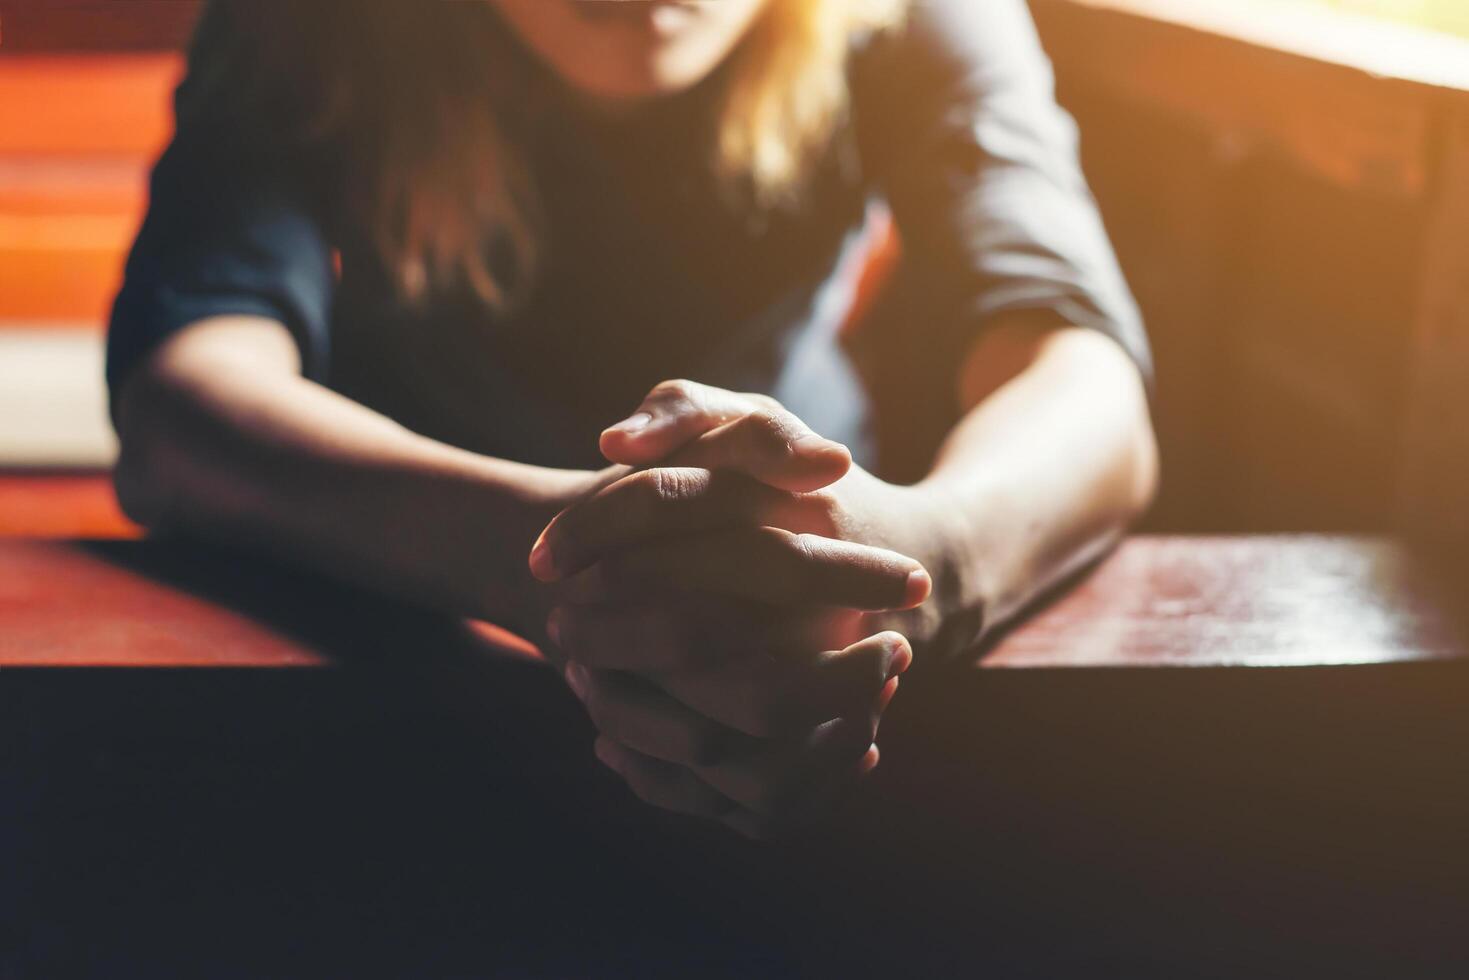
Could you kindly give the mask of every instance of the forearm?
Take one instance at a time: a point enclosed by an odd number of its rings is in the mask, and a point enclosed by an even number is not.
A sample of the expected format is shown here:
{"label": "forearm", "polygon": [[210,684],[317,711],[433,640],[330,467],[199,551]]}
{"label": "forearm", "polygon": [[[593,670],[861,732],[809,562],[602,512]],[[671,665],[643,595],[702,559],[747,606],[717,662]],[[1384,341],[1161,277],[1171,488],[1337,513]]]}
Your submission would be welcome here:
{"label": "forearm", "polygon": [[927,478],[912,489],[943,530],[935,553],[934,644],[943,654],[953,654],[1022,609],[1039,594],[1114,545],[1153,498],[1157,477],[1157,457],[1144,389],[1137,368],[1116,344],[1102,335],[1076,327],[1049,327],[1018,322],[989,330],[972,351],[962,373],[960,403],[972,406],[947,437]]}
{"label": "forearm", "polygon": [[[416,435],[383,416],[283,369],[273,343],[290,340],[281,333],[260,348],[261,325],[222,320],[190,328],[164,345],[120,393],[116,413],[123,450],[117,472],[118,496],[131,515],[146,525],[266,551],[407,600],[517,626],[534,589],[526,569],[526,554],[539,528],[587,482],[589,475],[540,469],[471,454]],[[249,331],[250,343],[237,343]]]}

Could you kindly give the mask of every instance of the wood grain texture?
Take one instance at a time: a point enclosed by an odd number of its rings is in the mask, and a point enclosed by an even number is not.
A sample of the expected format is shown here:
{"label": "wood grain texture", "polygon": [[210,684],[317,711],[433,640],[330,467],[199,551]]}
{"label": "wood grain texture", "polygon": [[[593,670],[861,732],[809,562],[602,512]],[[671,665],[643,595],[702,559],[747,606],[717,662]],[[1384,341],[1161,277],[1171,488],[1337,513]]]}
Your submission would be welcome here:
{"label": "wood grain texture", "polygon": [[1024,624],[983,661],[985,667],[1168,666],[1318,666],[1428,660],[1469,656],[1462,625],[1455,621],[1453,578],[1386,539],[1312,536],[1138,538],[1131,541],[1071,593]]}
{"label": "wood grain texture", "polygon": [[[1469,656],[1445,580],[1396,544],[1381,540],[1318,537],[1206,538],[1139,537],[1129,541],[1080,585],[1005,638],[980,664],[986,668],[1240,666],[1306,666],[1432,660]],[[354,660],[417,656],[426,648],[530,655],[530,650],[502,631],[399,608],[371,596],[242,556],[161,542],[80,542],[0,541],[0,666],[318,667]]]}

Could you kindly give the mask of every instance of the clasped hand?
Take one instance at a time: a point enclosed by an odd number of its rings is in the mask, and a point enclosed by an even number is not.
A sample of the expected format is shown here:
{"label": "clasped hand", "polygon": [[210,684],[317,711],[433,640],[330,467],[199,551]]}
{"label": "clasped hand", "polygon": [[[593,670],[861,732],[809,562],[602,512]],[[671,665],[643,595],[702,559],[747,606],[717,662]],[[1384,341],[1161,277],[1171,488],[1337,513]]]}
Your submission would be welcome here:
{"label": "clasped hand", "polygon": [[855,468],[845,447],[819,436],[772,399],[678,381],[656,386],[633,416],[602,433],[601,450],[619,468],[599,490],[558,514],[540,535],[530,555],[531,571],[555,593],[546,629],[568,681],[599,731],[595,751],[646,803],[717,820],[748,836],[765,836],[814,819],[878,764],[877,726],[913,656],[907,639],[891,629],[873,632],[874,614],[917,608],[931,592],[931,577],[919,561],[895,550],[902,491]]}

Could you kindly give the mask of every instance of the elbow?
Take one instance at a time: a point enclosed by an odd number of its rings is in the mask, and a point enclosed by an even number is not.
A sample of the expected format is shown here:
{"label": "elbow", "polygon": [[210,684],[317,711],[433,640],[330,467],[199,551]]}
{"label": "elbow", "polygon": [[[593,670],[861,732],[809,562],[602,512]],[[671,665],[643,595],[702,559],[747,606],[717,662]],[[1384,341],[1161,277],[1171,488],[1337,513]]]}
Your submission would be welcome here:
{"label": "elbow", "polygon": [[119,506],[127,518],[145,528],[155,531],[165,525],[171,508],[170,468],[167,464],[168,425],[166,415],[160,410],[153,382],[144,371],[136,371],[114,395],[112,413],[119,446],[119,454],[112,471],[113,487]]}
{"label": "elbow", "polygon": [[114,492],[120,509],[129,520],[147,529],[156,530],[163,524],[167,508],[166,504],[167,496],[156,472],[150,469],[147,464],[138,460],[137,455],[124,448],[114,468],[112,476]]}
{"label": "elbow", "polygon": [[1157,441],[1148,412],[1145,405],[1134,435],[1130,469],[1131,471],[1128,524],[1133,523],[1146,514],[1156,500],[1160,483],[1160,456]]}
{"label": "elbow", "polygon": [[1075,385],[1076,391],[1086,392],[1086,412],[1095,420],[1093,432],[1097,446],[1105,446],[1107,463],[1103,463],[1106,509],[1110,511],[1117,530],[1125,530],[1143,517],[1154,504],[1160,488],[1160,451],[1153,423],[1152,407],[1143,373],[1135,361],[1112,339],[1091,331],[1071,335],[1076,347],[1091,355],[1074,363],[1080,370]]}
{"label": "elbow", "polygon": [[1160,452],[1153,423],[1152,407],[1143,369],[1116,339],[1090,329],[1074,327],[1052,334],[1052,348],[1067,372],[1064,387],[1079,395],[1081,410],[1088,419],[1094,443],[1104,455],[1100,462],[1104,485],[1105,509],[1110,510],[1120,531],[1140,520],[1153,505],[1160,488]]}
{"label": "elbow", "polygon": [[1093,334],[1089,339],[1105,351],[1105,358],[1110,370],[1094,371],[1096,378],[1110,373],[1114,380],[1108,385],[1112,403],[1119,409],[1112,416],[1115,426],[1112,444],[1118,447],[1117,480],[1117,497],[1124,526],[1130,526],[1142,518],[1154,504],[1160,488],[1160,451],[1153,423],[1153,408],[1143,370],[1115,341]]}
{"label": "elbow", "polygon": [[1155,502],[1160,486],[1160,452],[1152,420],[1151,408],[1141,376],[1133,369],[1129,397],[1131,405],[1128,415],[1127,433],[1124,443],[1126,447],[1122,469],[1124,476],[1120,482],[1124,488],[1121,497],[1124,523],[1129,526],[1142,518]]}
{"label": "elbow", "polygon": [[[251,318],[223,317],[194,323],[173,334],[124,376],[113,390],[112,415],[121,451],[113,473],[115,495],[126,516],[150,530],[187,524],[190,530],[208,531],[219,522],[233,520],[259,503],[246,492],[250,467],[241,459],[248,454],[248,440],[241,441],[241,431],[248,428],[259,378],[299,375],[299,362],[294,342],[284,325]],[[243,385],[231,379],[247,379]]]}

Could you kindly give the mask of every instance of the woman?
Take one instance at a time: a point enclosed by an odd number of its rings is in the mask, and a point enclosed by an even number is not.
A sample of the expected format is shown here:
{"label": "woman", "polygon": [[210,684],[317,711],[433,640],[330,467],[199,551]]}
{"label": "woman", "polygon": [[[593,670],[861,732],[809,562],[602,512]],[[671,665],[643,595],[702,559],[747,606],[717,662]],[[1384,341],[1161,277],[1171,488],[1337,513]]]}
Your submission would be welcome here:
{"label": "woman", "polygon": [[[1077,167],[1072,127],[1052,99],[1050,77],[1023,0],[725,0],[721,3],[551,0],[415,4],[334,0],[304,5],[215,0],[200,27],[178,101],[179,131],[154,173],[152,203],[113,313],[108,370],[122,451],[116,478],[121,503],[141,523],[249,545],[410,600],[507,624],[541,643],[600,729],[596,753],[647,801],[759,835],[806,818],[876,763],[876,725],[908,663],[964,651],[1046,588],[1114,543],[1152,496],[1156,464],[1145,390],[1147,342]],[[892,212],[904,258],[879,322],[905,412],[875,418],[838,340],[876,201]],[[937,411],[948,429],[921,480],[903,485],[872,474],[873,436]]]}

